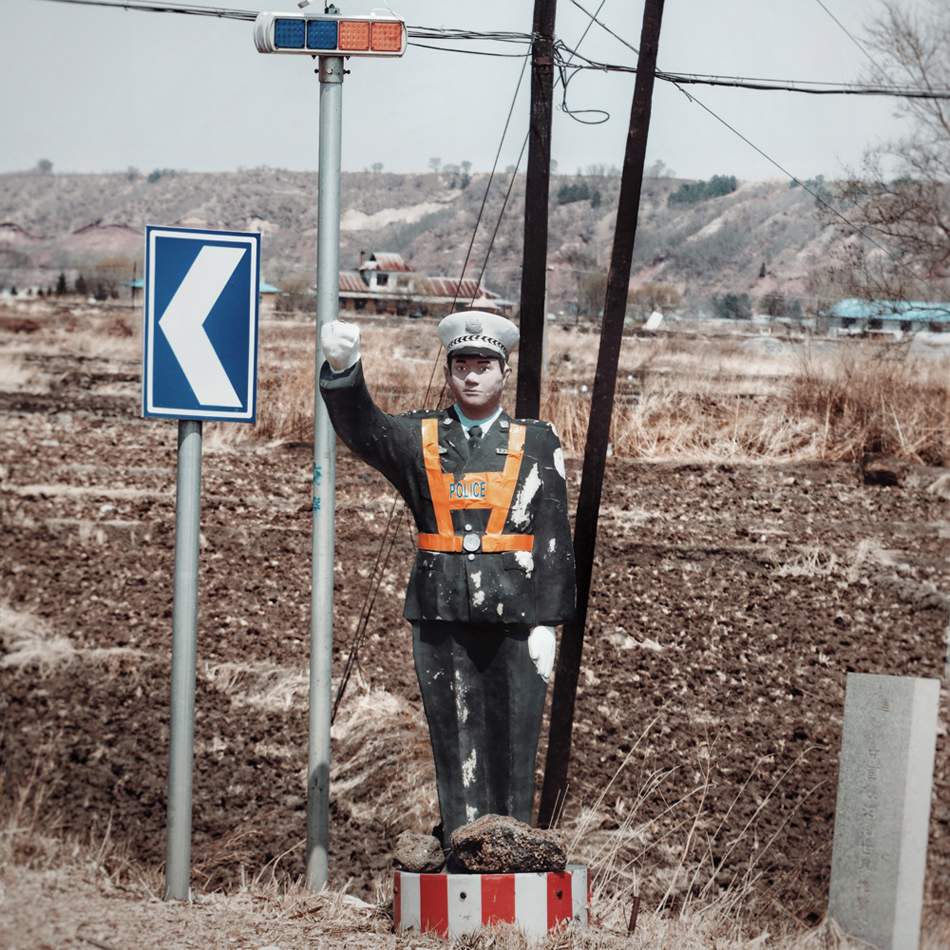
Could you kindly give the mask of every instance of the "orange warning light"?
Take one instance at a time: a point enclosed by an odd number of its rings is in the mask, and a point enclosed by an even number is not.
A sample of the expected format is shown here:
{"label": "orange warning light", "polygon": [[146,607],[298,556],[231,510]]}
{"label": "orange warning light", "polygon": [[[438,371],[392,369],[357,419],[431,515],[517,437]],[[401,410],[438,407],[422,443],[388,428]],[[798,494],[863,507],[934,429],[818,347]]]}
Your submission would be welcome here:
{"label": "orange warning light", "polygon": [[403,25],[399,22],[375,22],[371,24],[372,30],[371,49],[378,52],[398,52],[402,50],[403,34]]}
{"label": "orange warning light", "polygon": [[342,51],[366,51],[370,49],[370,22],[363,20],[339,20],[339,27],[338,48]]}

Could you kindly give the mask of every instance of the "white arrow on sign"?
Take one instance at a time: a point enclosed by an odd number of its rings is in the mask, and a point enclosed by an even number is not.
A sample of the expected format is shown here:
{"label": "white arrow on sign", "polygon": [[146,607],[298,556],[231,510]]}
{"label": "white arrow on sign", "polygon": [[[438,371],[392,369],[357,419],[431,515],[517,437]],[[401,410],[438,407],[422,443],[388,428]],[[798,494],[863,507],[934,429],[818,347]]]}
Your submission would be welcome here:
{"label": "white arrow on sign", "polygon": [[158,323],[198,400],[203,405],[238,407],[242,404],[205,330],[203,325],[247,249],[237,247],[203,246],[198,254]]}

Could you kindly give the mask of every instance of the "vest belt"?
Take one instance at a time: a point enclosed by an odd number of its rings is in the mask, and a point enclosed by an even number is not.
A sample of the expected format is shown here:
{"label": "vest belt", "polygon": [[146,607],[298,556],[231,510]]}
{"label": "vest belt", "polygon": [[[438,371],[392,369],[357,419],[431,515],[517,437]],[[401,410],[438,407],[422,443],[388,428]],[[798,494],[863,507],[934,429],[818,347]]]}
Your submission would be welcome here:
{"label": "vest belt", "polygon": [[[438,533],[419,533],[418,548],[424,550],[457,553],[495,553],[507,551],[532,551],[533,535],[502,533],[508,517],[521,466],[526,432],[526,426],[515,424],[510,425],[508,449],[504,469],[500,472],[465,473],[461,481],[456,481],[454,474],[442,472],[438,446],[438,418],[422,419],[423,456],[437,525]],[[463,536],[455,534],[451,511],[488,508],[491,512],[485,533],[481,535],[470,533]]]}

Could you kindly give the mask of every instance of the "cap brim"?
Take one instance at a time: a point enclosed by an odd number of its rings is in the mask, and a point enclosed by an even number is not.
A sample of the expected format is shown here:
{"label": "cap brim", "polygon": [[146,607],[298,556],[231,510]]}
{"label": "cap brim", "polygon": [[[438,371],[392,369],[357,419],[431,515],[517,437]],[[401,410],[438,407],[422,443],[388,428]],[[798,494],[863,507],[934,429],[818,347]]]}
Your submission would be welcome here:
{"label": "cap brim", "polygon": [[454,348],[447,352],[447,358],[451,358],[463,356],[471,356],[498,359],[506,361],[505,355],[499,350],[490,347],[465,344]]}

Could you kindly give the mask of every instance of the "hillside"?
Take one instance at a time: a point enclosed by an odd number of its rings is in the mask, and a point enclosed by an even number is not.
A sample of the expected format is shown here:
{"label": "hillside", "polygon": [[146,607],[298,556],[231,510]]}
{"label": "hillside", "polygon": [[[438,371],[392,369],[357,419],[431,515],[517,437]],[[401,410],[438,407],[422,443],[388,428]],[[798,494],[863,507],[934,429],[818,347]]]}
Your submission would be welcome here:
{"label": "hillside", "polygon": [[[80,272],[90,273],[105,260],[125,259],[141,263],[145,223],[259,231],[264,235],[262,278],[269,282],[298,290],[312,280],[317,244],[317,174],[275,169],[258,169],[214,174],[181,173],[70,175],[12,174],[0,176],[0,287],[53,287],[61,270],[72,283]],[[731,194],[689,205],[667,206],[668,196],[682,184],[675,179],[646,179],[632,277],[634,284],[657,281],[677,287],[686,307],[701,308],[712,294],[747,293],[754,302],[768,292],[804,298],[814,285],[835,233],[817,222],[814,197],[784,181],[744,182]],[[489,180],[487,174],[475,174],[464,190],[458,175],[345,173],[342,177],[341,268],[355,267],[361,251],[398,251],[416,270],[449,276],[460,274]],[[550,310],[564,310],[570,300],[584,299],[607,271],[620,181],[616,176],[552,176],[549,234]],[[515,300],[519,296],[525,178],[519,175],[512,188],[483,280],[487,287]],[[466,275],[478,276],[505,200],[509,176],[502,175],[492,182]],[[591,197],[559,205],[558,192],[571,187]]]}

